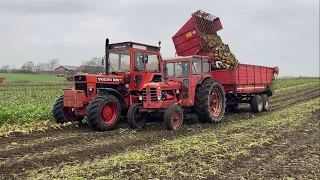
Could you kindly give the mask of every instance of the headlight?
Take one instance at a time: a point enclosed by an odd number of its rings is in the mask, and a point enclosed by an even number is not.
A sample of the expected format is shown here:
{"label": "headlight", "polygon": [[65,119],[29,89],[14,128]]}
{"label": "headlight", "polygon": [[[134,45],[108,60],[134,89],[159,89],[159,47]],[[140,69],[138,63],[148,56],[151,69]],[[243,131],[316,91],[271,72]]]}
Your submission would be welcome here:
{"label": "headlight", "polygon": [[139,96],[139,100],[142,101],[143,97],[141,96]]}
{"label": "headlight", "polygon": [[162,96],[159,96],[157,97],[159,101],[160,100],[162,99]]}
{"label": "headlight", "polygon": [[89,91],[93,91],[93,87],[91,87],[90,86]]}
{"label": "headlight", "polygon": [[125,84],[125,86],[128,90],[129,87],[129,84]]}

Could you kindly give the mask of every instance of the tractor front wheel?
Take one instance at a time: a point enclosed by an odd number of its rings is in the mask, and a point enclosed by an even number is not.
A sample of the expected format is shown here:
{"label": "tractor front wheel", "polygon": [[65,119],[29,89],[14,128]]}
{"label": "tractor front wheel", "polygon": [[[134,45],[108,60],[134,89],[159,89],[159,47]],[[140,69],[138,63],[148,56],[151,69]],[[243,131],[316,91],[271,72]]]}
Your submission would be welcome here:
{"label": "tractor front wheel", "polygon": [[165,110],[164,119],[165,128],[168,130],[178,130],[183,124],[183,111],[179,104],[174,104],[170,106]]}
{"label": "tractor front wheel", "polygon": [[64,107],[63,101],[64,97],[62,94],[60,97],[58,97],[53,105],[52,110],[52,115],[56,122],[57,123],[61,124],[72,121],[81,121],[85,118],[82,116],[78,116],[74,114],[71,107]]}
{"label": "tractor front wheel", "polygon": [[121,106],[119,101],[115,96],[107,94],[108,95],[99,95],[93,98],[88,105],[86,115],[87,113],[87,123],[95,130],[100,131],[104,131],[114,129],[118,122],[119,122],[121,115]]}
{"label": "tractor front wheel", "polygon": [[135,104],[131,106],[128,111],[127,116],[128,121],[129,125],[132,129],[141,129],[146,125],[149,113],[143,113],[139,112],[139,109],[143,106],[140,104]]}

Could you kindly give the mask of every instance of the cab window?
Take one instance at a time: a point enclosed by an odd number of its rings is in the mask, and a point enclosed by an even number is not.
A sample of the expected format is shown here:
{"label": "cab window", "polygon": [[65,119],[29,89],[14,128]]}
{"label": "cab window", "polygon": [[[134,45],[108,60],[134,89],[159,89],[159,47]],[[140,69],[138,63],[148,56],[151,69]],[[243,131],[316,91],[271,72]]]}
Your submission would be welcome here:
{"label": "cab window", "polygon": [[144,70],[144,63],[143,63],[141,58],[139,58],[141,54],[142,56],[143,54],[143,52],[135,51],[134,60],[134,71],[139,72],[143,72]]}
{"label": "cab window", "polygon": [[166,63],[166,65],[168,73],[167,72],[168,77],[173,78],[185,78],[189,77],[190,69],[190,65],[189,61],[181,61],[183,62],[178,62]]}
{"label": "cab window", "polygon": [[209,59],[205,58],[203,60],[203,73],[210,73],[210,66]]}
{"label": "cab window", "polygon": [[156,54],[150,53],[146,53],[147,56],[148,54],[148,63],[146,65],[146,71],[149,72],[159,72],[159,62],[158,55]]}
{"label": "cab window", "polygon": [[192,74],[195,75],[202,74],[202,59],[200,58],[193,58],[192,63]]}

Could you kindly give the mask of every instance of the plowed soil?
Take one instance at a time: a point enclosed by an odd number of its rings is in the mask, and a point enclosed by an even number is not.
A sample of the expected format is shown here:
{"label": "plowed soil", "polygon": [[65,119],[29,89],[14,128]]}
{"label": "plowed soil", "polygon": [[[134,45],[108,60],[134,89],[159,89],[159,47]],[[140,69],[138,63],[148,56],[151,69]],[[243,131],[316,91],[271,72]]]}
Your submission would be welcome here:
{"label": "plowed soil", "polygon": [[[245,106],[236,113],[227,113],[224,118],[222,123],[216,124],[201,124],[187,125],[178,131],[165,131],[162,123],[156,123],[148,124],[146,128],[140,131],[134,131],[126,124],[121,125],[118,129],[107,132],[96,132],[85,126],[67,129],[51,131],[43,133],[37,133],[29,135],[19,135],[15,137],[3,138],[0,139],[0,179],[23,179],[27,170],[40,170],[42,168],[55,167],[66,164],[70,165],[75,164],[80,164],[88,161],[93,163],[103,157],[114,155],[155,145],[165,140],[171,141],[180,137],[195,135],[202,131],[209,129],[213,129],[224,126],[228,126],[273,112],[288,108],[294,105],[312,100],[320,97],[320,90],[319,85],[313,85],[306,89],[293,89],[289,91],[277,93],[270,99],[270,111],[256,114],[250,112],[250,109]],[[260,177],[271,178],[278,178],[281,174],[286,173],[295,175],[313,173],[314,170],[306,164],[304,168],[299,167],[301,163],[293,169],[284,169],[278,168],[279,165],[294,164],[298,162],[292,162],[307,156],[306,150],[317,148],[319,153],[319,130],[314,130],[306,131],[301,127],[292,132],[281,134],[281,136],[272,143],[259,148],[250,149],[250,158],[243,158],[239,157],[234,160],[230,160],[230,166],[221,168],[220,171],[221,174],[209,175],[206,178],[210,179],[235,177],[233,178],[242,177],[252,179],[256,179]],[[319,123],[319,111],[316,111],[310,122]],[[275,157],[280,153],[284,154],[280,161]],[[261,161],[255,161],[258,157]],[[280,147],[279,144],[285,144]],[[108,174],[108,170],[104,173]],[[287,154],[291,156],[284,156]]]}

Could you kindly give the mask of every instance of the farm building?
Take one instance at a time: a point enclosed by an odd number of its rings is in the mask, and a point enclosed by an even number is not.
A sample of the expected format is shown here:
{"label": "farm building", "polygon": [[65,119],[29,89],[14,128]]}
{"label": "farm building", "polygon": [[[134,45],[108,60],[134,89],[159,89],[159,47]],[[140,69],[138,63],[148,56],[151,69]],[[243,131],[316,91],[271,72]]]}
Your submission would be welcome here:
{"label": "farm building", "polygon": [[70,74],[75,74],[78,70],[80,67],[76,66],[61,66],[63,65],[59,66],[55,69],[56,74],[61,74],[65,75]]}

